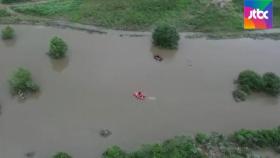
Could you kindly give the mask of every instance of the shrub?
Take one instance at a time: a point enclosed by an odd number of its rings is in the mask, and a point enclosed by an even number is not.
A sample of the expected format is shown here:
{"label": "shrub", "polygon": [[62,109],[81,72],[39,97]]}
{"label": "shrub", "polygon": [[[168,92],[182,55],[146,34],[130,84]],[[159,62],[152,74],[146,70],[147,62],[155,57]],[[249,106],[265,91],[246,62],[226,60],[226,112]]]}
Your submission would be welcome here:
{"label": "shrub", "polygon": [[5,17],[10,16],[10,14],[7,10],[3,9],[0,9],[0,17]]}
{"label": "shrub", "polygon": [[181,137],[176,137],[172,139],[165,141],[161,144],[147,145],[144,146],[139,150],[129,155],[129,158],[205,158],[204,154],[201,151],[195,143],[192,138],[183,136],[179,136]]}
{"label": "shrub", "polygon": [[67,45],[61,38],[57,37],[53,37],[50,42],[50,45],[49,56],[54,59],[60,59],[64,57],[65,57],[66,53],[68,48]]}
{"label": "shrub", "polygon": [[54,158],[71,158],[73,157],[68,154],[63,152],[59,152],[52,157]]}
{"label": "shrub", "polygon": [[103,154],[103,158],[125,158],[127,157],[126,153],[117,146],[113,146],[113,147],[107,149]]}
{"label": "shrub", "polygon": [[264,92],[265,92],[270,95],[275,96],[279,95],[280,91],[280,80],[279,76],[271,72],[270,72],[263,74],[263,88]]}
{"label": "shrub", "polygon": [[252,91],[261,91],[262,89],[263,84],[262,81],[262,77],[255,72],[250,70],[244,70],[246,71],[242,71],[239,75],[237,82],[239,84],[239,88],[241,88],[243,90],[249,91],[246,93],[250,93]]}
{"label": "shrub", "polygon": [[251,147],[278,147],[280,144],[280,129],[279,127],[274,129],[268,130],[259,130],[255,131],[242,129],[242,130],[235,132],[232,136],[232,140],[242,146]]}
{"label": "shrub", "polygon": [[154,31],[152,36],[153,40],[153,44],[156,46],[158,46],[164,48],[173,49],[177,48],[179,39],[180,39],[178,32],[177,32],[175,27],[173,27],[166,25],[159,25]]}
{"label": "shrub", "polygon": [[208,140],[209,138],[206,134],[202,133],[197,133],[195,136],[195,141],[199,144],[205,144]]}
{"label": "shrub", "polygon": [[13,94],[21,92],[23,93],[28,92],[35,92],[39,90],[39,89],[38,85],[34,83],[31,77],[31,73],[27,70],[22,68],[19,68],[18,70],[14,72],[14,73],[10,79],[9,82],[11,90],[11,91]]}
{"label": "shrub", "polygon": [[2,30],[2,39],[5,39],[3,40],[8,39],[12,39],[14,36],[14,29],[12,27],[8,26],[3,29]]}

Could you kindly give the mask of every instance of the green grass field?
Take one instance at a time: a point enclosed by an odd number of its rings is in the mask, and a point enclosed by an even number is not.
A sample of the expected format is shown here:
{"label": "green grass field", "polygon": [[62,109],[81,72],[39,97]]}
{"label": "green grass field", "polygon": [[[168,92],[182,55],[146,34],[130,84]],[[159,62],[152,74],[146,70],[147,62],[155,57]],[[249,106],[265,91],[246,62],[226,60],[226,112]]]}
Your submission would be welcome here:
{"label": "green grass field", "polygon": [[[159,24],[166,23],[176,26],[181,31],[217,32],[238,32],[243,30],[243,0],[234,0],[226,5],[222,8],[208,0],[130,0],[50,0],[46,3],[21,5],[12,8],[16,11],[25,14],[50,18],[68,20],[73,22],[77,22],[85,24],[92,24],[109,28],[131,30],[145,30],[150,29]],[[274,6],[275,17],[274,18],[274,26],[280,27],[280,1],[275,1]]]}

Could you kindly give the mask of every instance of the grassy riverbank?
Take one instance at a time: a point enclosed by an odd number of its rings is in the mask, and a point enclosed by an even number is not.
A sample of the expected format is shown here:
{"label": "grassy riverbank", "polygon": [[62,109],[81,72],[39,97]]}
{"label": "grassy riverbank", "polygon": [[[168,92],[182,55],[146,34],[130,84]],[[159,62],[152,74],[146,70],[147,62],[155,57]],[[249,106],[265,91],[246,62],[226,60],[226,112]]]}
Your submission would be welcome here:
{"label": "grassy riverbank", "polygon": [[201,133],[196,134],[194,138],[184,136],[176,137],[172,139],[165,141],[161,144],[145,145],[137,151],[129,153],[126,152],[117,146],[112,147],[107,149],[104,153],[102,158],[262,158],[263,155],[256,154],[256,150],[274,150],[275,154],[280,152],[280,128],[265,130],[247,130],[243,129],[236,132],[228,136],[223,135],[218,133],[213,133],[209,135]]}
{"label": "grassy riverbank", "polygon": [[[243,0],[233,0],[221,5],[213,0],[199,0],[195,1],[191,0],[141,0],[137,1],[133,0],[105,0],[50,0],[32,4],[32,3],[16,5],[12,7],[13,10],[24,15],[48,18],[58,20],[63,20],[87,24],[92,24],[108,28],[131,30],[148,30],[154,28],[155,25],[166,23],[176,26],[180,31],[205,32],[239,32],[243,30]],[[280,27],[280,1],[275,1],[274,4],[274,27]]]}

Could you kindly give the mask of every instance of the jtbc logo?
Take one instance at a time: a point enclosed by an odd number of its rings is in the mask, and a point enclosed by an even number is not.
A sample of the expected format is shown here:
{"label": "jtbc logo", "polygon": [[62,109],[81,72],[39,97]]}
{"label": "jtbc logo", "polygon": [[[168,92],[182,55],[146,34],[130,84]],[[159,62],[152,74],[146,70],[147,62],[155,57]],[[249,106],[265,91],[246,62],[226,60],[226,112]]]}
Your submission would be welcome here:
{"label": "jtbc logo", "polygon": [[249,15],[248,19],[261,19],[259,20],[265,19],[269,19],[267,15],[268,13],[268,11],[263,11],[259,9],[256,10],[256,9],[250,11],[250,17]]}

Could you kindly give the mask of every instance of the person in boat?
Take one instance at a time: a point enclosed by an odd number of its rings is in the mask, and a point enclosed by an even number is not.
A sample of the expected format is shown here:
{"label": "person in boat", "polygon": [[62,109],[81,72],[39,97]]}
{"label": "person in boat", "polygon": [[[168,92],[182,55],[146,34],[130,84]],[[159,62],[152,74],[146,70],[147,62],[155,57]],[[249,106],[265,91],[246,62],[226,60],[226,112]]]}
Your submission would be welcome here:
{"label": "person in boat", "polygon": [[154,59],[157,61],[161,62],[163,59],[162,57],[158,55],[154,55]]}
{"label": "person in boat", "polygon": [[138,91],[134,93],[133,92],[133,96],[140,100],[143,100],[147,97],[142,93],[144,92]]}

